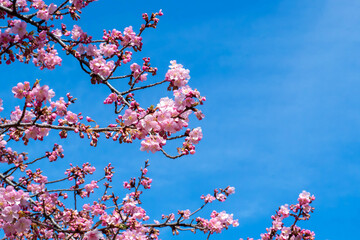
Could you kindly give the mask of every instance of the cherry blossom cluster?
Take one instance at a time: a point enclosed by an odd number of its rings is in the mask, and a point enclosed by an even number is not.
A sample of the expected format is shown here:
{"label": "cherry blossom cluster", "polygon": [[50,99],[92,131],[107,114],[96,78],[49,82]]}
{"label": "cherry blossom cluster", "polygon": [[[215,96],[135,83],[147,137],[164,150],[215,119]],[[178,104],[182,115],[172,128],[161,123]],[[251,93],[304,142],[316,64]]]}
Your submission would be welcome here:
{"label": "cherry blossom cluster", "polygon": [[8,186],[5,188],[0,186],[0,227],[4,230],[6,237],[16,236],[14,235],[22,236],[24,232],[28,231],[32,222],[29,218],[27,218],[29,194],[21,190],[15,190],[13,186]]}
{"label": "cherry blossom cluster", "polygon": [[[178,210],[178,217],[173,213],[167,215],[163,215],[162,218],[165,222],[161,223],[157,221],[154,223],[160,226],[164,226],[173,224],[178,223],[181,227],[188,228],[193,228],[194,233],[197,230],[207,234],[209,236],[215,233],[220,233],[224,230],[229,228],[229,226],[238,227],[238,220],[233,219],[233,214],[229,214],[224,211],[218,212],[214,210],[211,214],[209,219],[198,217],[190,221],[190,223],[186,223],[187,220],[191,219],[191,217],[203,208],[208,204],[217,199],[221,202],[224,202],[229,195],[235,193],[235,188],[229,186],[224,189],[215,189],[213,195],[207,194],[206,196],[202,195],[200,199],[209,199],[211,200],[206,200],[200,208],[192,212],[189,209],[185,210]],[[185,230],[175,226],[173,229],[173,234],[179,234],[179,230]],[[196,224],[192,223],[195,219]]]}
{"label": "cherry blossom cluster", "polygon": [[214,210],[211,214],[211,219],[209,220],[204,219],[200,217],[196,219],[199,225],[205,229],[204,232],[210,231],[210,233],[220,233],[224,229],[228,229],[229,226],[237,227],[239,225],[237,220],[233,220],[233,214],[228,214],[224,211],[223,211],[219,213],[215,211]]}
{"label": "cherry blossom cluster", "polygon": [[182,65],[177,63],[176,61],[171,61],[171,64],[170,69],[167,73],[165,79],[170,82],[172,87],[182,87],[186,85],[187,84],[190,77],[189,75],[189,71],[188,69],[184,69]]}
{"label": "cherry blossom cluster", "polygon": [[210,203],[216,200],[221,201],[219,202],[224,202],[227,198],[230,195],[235,193],[235,188],[229,186],[224,189],[214,189],[214,191],[213,195],[209,194],[205,195],[207,196],[202,195],[201,198],[203,201],[204,199],[205,204],[208,203]]}
{"label": "cherry blossom cluster", "polygon": [[[197,116],[203,114],[198,110],[193,111],[197,105],[202,104],[205,98],[201,97],[199,92],[197,90],[193,90],[187,86],[174,91],[175,100],[167,98],[161,98],[160,102],[154,110],[150,109],[153,114],[146,114],[146,112],[140,110],[136,113],[135,111],[127,110],[122,118],[124,120],[125,125],[135,124],[140,131],[141,132],[135,136],[140,139],[146,136],[144,140],[141,143],[141,150],[155,152],[161,150],[166,143],[166,140],[173,134],[188,126],[189,118],[190,114],[194,112]],[[202,138],[202,132],[200,127],[199,127],[192,130],[188,129],[185,132],[185,142],[183,143],[183,147],[178,149],[179,154],[195,153],[195,146]]]}
{"label": "cherry blossom cluster", "polygon": [[[280,240],[311,240],[315,239],[315,233],[311,231],[300,227],[296,225],[299,221],[305,221],[310,219],[310,214],[315,209],[309,205],[315,200],[315,197],[308,192],[304,191],[299,194],[298,203],[290,206],[286,204],[280,207],[276,214],[271,217],[273,221],[271,227],[266,229],[267,233],[261,234],[261,240],[269,240],[273,239]],[[290,217],[294,218],[293,224],[290,227],[286,227],[284,223],[285,218],[286,219]],[[253,238],[248,238],[248,240],[253,240]]]}
{"label": "cherry blossom cluster", "polygon": [[[63,119],[59,119],[59,125],[63,125],[65,121],[69,125],[74,123],[77,121],[77,117],[71,111],[67,111],[67,107],[73,102],[72,97],[68,94],[68,100],[66,103],[62,97],[58,101],[52,102],[51,100],[55,95],[54,91],[46,85],[40,86],[38,81],[31,87],[29,82],[19,83],[12,90],[14,97],[21,99],[25,98],[25,103],[23,107],[17,106],[14,111],[12,111],[9,120],[1,119],[1,123],[6,126],[9,126],[9,132],[8,134],[11,139],[18,141],[22,139],[26,145],[30,139],[41,140],[46,136],[47,136],[51,128],[38,123],[42,123],[48,125],[52,125],[57,117],[63,117]],[[21,125],[25,128],[18,129]],[[52,159],[57,155],[54,153]]]}
{"label": "cherry blossom cluster", "polygon": [[63,151],[64,151],[61,145],[55,144],[53,149],[52,152],[48,152],[46,153],[48,158],[50,162],[55,161],[59,158],[57,157],[63,158],[64,156]]}
{"label": "cherry blossom cluster", "polygon": [[11,148],[10,147],[6,147],[8,141],[4,140],[5,135],[0,135],[0,163],[4,163],[13,164],[18,167],[21,167],[23,162],[28,159],[27,154],[25,153],[18,153]]}
{"label": "cherry blossom cluster", "polygon": [[[0,187],[0,227],[4,229],[6,235],[10,240],[17,236],[31,238],[48,239],[57,236],[61,239],[65,239],[70,232],[81,231],[81,236],[88,232],[93,224],[93,219],[84,211],[79,212],[71,208],[69,208],[61,201],[60,196],[64,199],[68,198],[68,194],[63,191],[72,191],[76,193],[74,196],[86,197],[98,187],[97,183],[104,179],[110,181],[113,173],[113,168],[109,164],[105,169],[105,177],[96,181],[92,181],[80,189],[80,185],[84,183],[84,177],[88,174],[92,174],[96,169],[87,163],[80,167],[72,167],[65,172],[66,178],[49,182],[47,177],[43,175],[40,169],[33,171],[30,169],[25,170],[27,176],[21,177],[16,182],[12,176],[7,177],[2,174],[0,175],[1,179],[7,188]],[[75,180],[75,184],[68,189],[48,189],[48,184],[52,184],[65,181],[67,180],[71,181]],[[38,226],[36,231],[29,226],[37,223]],[[24,190],[15,190],[15,186],[17,189],[21,188]],[[55,146],[56,151],[59,147]],[[91,210],[85,206],[85,209]],[[47,157],[48,154],[43,157]],[[104,185],[108,186],[108,183]]]}

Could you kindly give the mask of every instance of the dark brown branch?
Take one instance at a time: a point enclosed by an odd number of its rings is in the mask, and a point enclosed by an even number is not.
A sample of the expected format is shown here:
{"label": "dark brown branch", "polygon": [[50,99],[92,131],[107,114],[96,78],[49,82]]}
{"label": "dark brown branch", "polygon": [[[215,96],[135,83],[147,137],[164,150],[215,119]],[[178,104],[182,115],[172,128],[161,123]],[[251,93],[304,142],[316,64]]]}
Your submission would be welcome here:
{"label": "dark brown branch", "polygon": [[121,92],[121,95],[124,95],[129,93],[135,91],[148,88],[158,85],[162,84],[163,83],[167,82],[167,80],[164,80],[153,84],[145,85],[147,86],[137,87],[132,89],[126,90],[128,91]]}
{"label": "dark brown branch", "polygon": [[161,148],[161,152],[167,157],[173,159],[175,159],[183,156],[187,154],[182,153],[178,155],[174,156],[172,156],[168,154],[162,149]]}

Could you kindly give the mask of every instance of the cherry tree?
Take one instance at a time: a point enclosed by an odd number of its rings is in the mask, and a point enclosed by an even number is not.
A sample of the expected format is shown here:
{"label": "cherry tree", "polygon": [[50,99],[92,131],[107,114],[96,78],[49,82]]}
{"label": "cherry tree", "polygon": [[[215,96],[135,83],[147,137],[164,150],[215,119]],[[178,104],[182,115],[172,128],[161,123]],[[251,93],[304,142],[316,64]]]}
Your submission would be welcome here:
{"label": "cherry tree", "polygon": [[[71,164],[61,179],[50,179],[46,171],[35,167],[42,161],[56,162],[65,157],[63,147],[56,142],[47,152],[34,156],[14,149],[22,144],[26,145],[31,141],[38,142],[47,137],[50,131],[58,132],[59,138],[67,138],[69,133],[74,133],[95,148],[99,140],[125,143],[140,142],[140,150],[153,153],[159,152],[172,159],[195,153],[196,146],[203,137],[201,127],[189,127],[189,118],[194,115],[199,121],[205,117],[200,108],[207,99],[189,85],[190,71],[174,60],[170,62],[169,69],[161,81],[154,81],[158,69],[151,65],[150,57],[144,57],[141,62],[135,63],[132,56],[142,51],[142,32],[157,26],[163,11],[141,15],[144,23],[136,29],[130,26],[122,30],[104,30],[101,39],[95,39],[76,23],[84,9],[94,0],[67,0],[60,3],[46,3],[42,0],[0,0],[0,17],[2,21],[0,36],[0,64],[10,64],[16,61],[29,64],[46,71],[61,67],[62,61],[73,57],[79,64],[79,70],[88,76],[89,83],[107,86],[109,94],[103,103],[114,107],[113,123],[101,127],[96,121],[96,116],[84,116],[71,110],[76,98],[69,93],[58,98],[52,89],[38,80],[15,83],[11,93],[23,103],[19,106],[8,106],[5,99],[0,99],[0,113],[6,107],[12,109],[10,116],[0,116],[0,226],[6,239],[127,239],[160,239],[162,228],[170,228],[174,235],[186,230],[195,233],[205,233],[205,239],[231,227],[238,227],[238,222],[233,215],[224,211],[213,210],[210,216],[200,215],[203,208],[215,201],[224,202],[236,189],[230,186],[215,189],[213,193],[201,195],[199,209],[176,210],[172,213],[166,213],[161,216],[149,216],[142,206],[142,193],[151,188],[152,180],[148,175],[149,161],[141,168],[138,176],[124,181],[123,187],[129,191],[124,197],[112,191],[112,180],[115,170],[111,163],[105,166],[103,177],[89,181],[89,177],[97,170],[90,162],[80,166]],[[298,221],[308,220],[314,208],[310,205],[315,198],[304,190],[300,195],[296,204],[281,206],[272,217],[272,225],[261,235],[261,239],[314,239],[315,233],[297,226]],[[164,84],[173,97],[162,97],[159,102],[149,106],[141,106],[134,96],[143,90]],[[183,141],[176,150],[165,150],[168,141]],[[117,81],[128,82],[126,89],[117,87]],[[59,50],[68,54],[64,59],[59,56]],[[64,23],[65,19],[74,23],[70,26]],[[122,76],[119,69],[129,72]],[[88,199],[87,203],[82,205],[78,202]],[[97,201],[89,200],[95,196]]]}

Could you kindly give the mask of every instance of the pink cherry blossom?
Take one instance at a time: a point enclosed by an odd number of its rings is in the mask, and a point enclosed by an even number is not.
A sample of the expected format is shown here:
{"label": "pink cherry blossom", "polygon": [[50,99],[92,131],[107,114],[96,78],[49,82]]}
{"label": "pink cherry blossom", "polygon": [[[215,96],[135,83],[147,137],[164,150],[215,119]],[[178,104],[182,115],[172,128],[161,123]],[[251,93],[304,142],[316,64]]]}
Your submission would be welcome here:
{"label": "pink cherry blossom", "polygon": [[20,209],[21,208],[17,205],[12,205],[14,206],[8,206],[3,209],[1,213],[1,218],[8,222],[12,222],[14,220],[18,219],[19,215],[18,213]]}
{"label": "pink cherry blossom", "polygon": [[116,54],[118,50],[116,45],[112,44],[107,44],[104,43],[100,44],[100,53],[104,55],[106,57],[111,57],[115,54]]}
{"label": "pink cherry blossom", "polygon": [[59,116],[63,116],[67,113],[67,109],[66,102],[65,102],[63,97],[60,98],[60,99],[55,102],[51,102],[51,107],[55,109],[56,109],[56,114]]}
{"label": "pink cherry blossom", "polygon": [[19,20],[13,20],[13,27],[11,29],[11,33],[17,34],[22,38],[27,33],[26,29],[27,25],[26,22]]}
{"label": "pink cherry blossom", "polygon": [[3,138],[4,135],[0,135],[0,148],[4,148],[5,147],[7,143]]}
{"label": "pink cherry blossom", "polygon": [[70,112],[72,111],[67,111],[67,116],[66,114],[65,118],[69,123],[74,124],[78,121],[78,117],[77,114]]}
{"label": "pink cherry blossom", "polygon": [[7,223],[5,224],[4,224],[2,228],[3,228],[4,231],[6,236],[8,237],[12,237],[16,232],[16,228],[15,225]]}
{"label": "pink cherry blossom", "polygon": [[45,101],[50,101],[55,95],[54,91],[53,90],[49,88],[50,87],[46,85],[42,86],[38,85],[36,87],[31,90],[31,94],[36,100],[40,102]]}
{"label": "pink cherry blossom", "polygon": [[16,86],[12,88],[12,92],[14,93],[14,97],[21,99],[27,95],[27,93],[30,89],[30,84],[29,82],[26,82],[22,83],[18,83],[17,86]]}
{"label": "pink cherry blossom", "polygon": [[201,200],[202,199],[206,202],[204,203],[209,203],[213,202],[216,198],[215,197],[210,195],[210,194],[205,195],[207,196],[202,195],[204,196],[201,196]]}
{"label": "pink cherry blossom", "polygon": [[141,142],[141,146],[140,150],[143,151],[148,151],[146,152],[152,151],[150,152],[154,153],[160,150],[164,144],[165,146],[166,140],[161,137],[157,135],[153,136],[147,137]]}
{"label": "pink cherry blossom", "polygon": [[40,69],[42,69],[46,68],[52,70],[54,69],[56,65],[61,65],[62,60],[58,55],[58,53],[56,49],[47,48],[46,51],[44,48],[40,48],[39,50],[38,48],[37,56],[33,58],[33,62],[35,65],[36,66],[40,66]]}
{"label": "pink cherry blossom", "polygon": [[19,233],[25,232],[29,230],[30,228],[31,222],[33,222],[29,219],[27,219],[23,217],[19,219],[18,219],[15,224],[16,231]]}
{"label": "pink cherry blossom", "polygon": [[189,70],[182,68],[184,67],[180,64],[176,64],[178,63],[174,60],[169,63],[171,63],[170,68],[166,74],[166,75],[165,79],[173,84],[174,86],[179,87],[185,86],[190,78],[189,71]]}
{"label": "pink cherry blossom", "polygon": [[108,61],[108,62],[101,56],[98,57],[90,61],[90,67],[93,72],[100,75],[104,77],[108,77],[111,73],[115,66],[113,61]]}
{"label": "pink cherry blossom", "polygon": [[42,9],[37,12],[37,17],[43,20],[48,20],[50,19],[52,14],[54,13],[57,8],[57,5],[56,5],[52,3],[51,3],[47,9]]}
{"label": "pink cherry blossom", "polygon": [[79,40],[80,38],[85,36],[87,34],[83,32],[81,28],[82,27],[77,26],[79,25],[75,25],[74,24],[73,29],[71,32],[72,36],[70,37],[74,40]]}
{"label": "pink cherry blossom", "polygon": [[32,5],[35,9],[40,9],[44,7],[45,3],[44,4],[43,0],[33,0]]}
{"label": "pink cherry blossom", "polygon": [[92,180],[90,184],[85,185],[85,189],[87,193],[93,193],[95,188],[99,188],[99,186],[98,186],[96,181]]}
{"label": "pink cherry blossom", "polygon": [[85,232],[84,239],[85,240],[95,240],[104,239],[103,235],[100,231],[96,230],[91,230],[93,231],[90,231],[86,233]]}
{"label": "pink cherry blossom", "polygon": [[200,127],[198,127],[194,129],[189,133],[189,136],[186,140],[193,144],[198,144],[199,142],[202,138],[203,137],[202,130]]}
{"label": "pink cherry blossom", "polygon": [[99,57],[100,55],[100,51],[98,50],[96,45],[90,44],[89,44],[86,49],[86,55],[89,56]]}
{"label": "pink cherry blossom", "polygon": [[142,38],[137,36],[133,30],[132,26],[128,26],[130,27],[126,27],[124,31],[124,37],[122,42],[120,43],[124,46],[128,45],[133,46],[137,46],[135,47],[141,48],[142,44],[141,39],[142,41]]}
{"label": "pink cherry blossom", "polygon": [[138,117],[136,111],[132,111],[131,109],[127,109],[125,112],[125,113],[122,117],[122,118],[124,121],[125,126],[130,126],[130,125],[135,123],[138,122]]}
{"label": "pink cherry blossom", "polygon": [[[16,108],[15,106],[15,111],[12,111],[10,116],[12,121],[17,122],[15,121],[19,121],[22,115],[22,111],[18,105]],[[27,123],[32,121],[32,119],[36,116],[31,111],[25,110],[25,113],[23,119],[22,117],[22,122],[23,122]]]}

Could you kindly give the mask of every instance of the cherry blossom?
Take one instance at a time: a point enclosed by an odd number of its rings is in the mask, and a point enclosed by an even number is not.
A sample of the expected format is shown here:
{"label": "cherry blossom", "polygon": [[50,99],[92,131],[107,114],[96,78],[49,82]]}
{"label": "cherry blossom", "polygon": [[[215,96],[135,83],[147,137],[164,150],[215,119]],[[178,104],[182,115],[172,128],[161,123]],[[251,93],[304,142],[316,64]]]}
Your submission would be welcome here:
{"label": "cherry blossom", "polygon": [[86,233],[85,232],[84,239],[85,240],[97,240],[102,239],[104,238],[102,233],[97,230],[92,230],[94,231],[90,231]]}
{"label": "cherry blossom", "polygon": [[11,33],[16,34],[18,34],[21,38],[25,36],[24,35],[28,32],[26,30],[27,24],[26,22],[19,20],[13,20],[13,27],[11,29]]}

